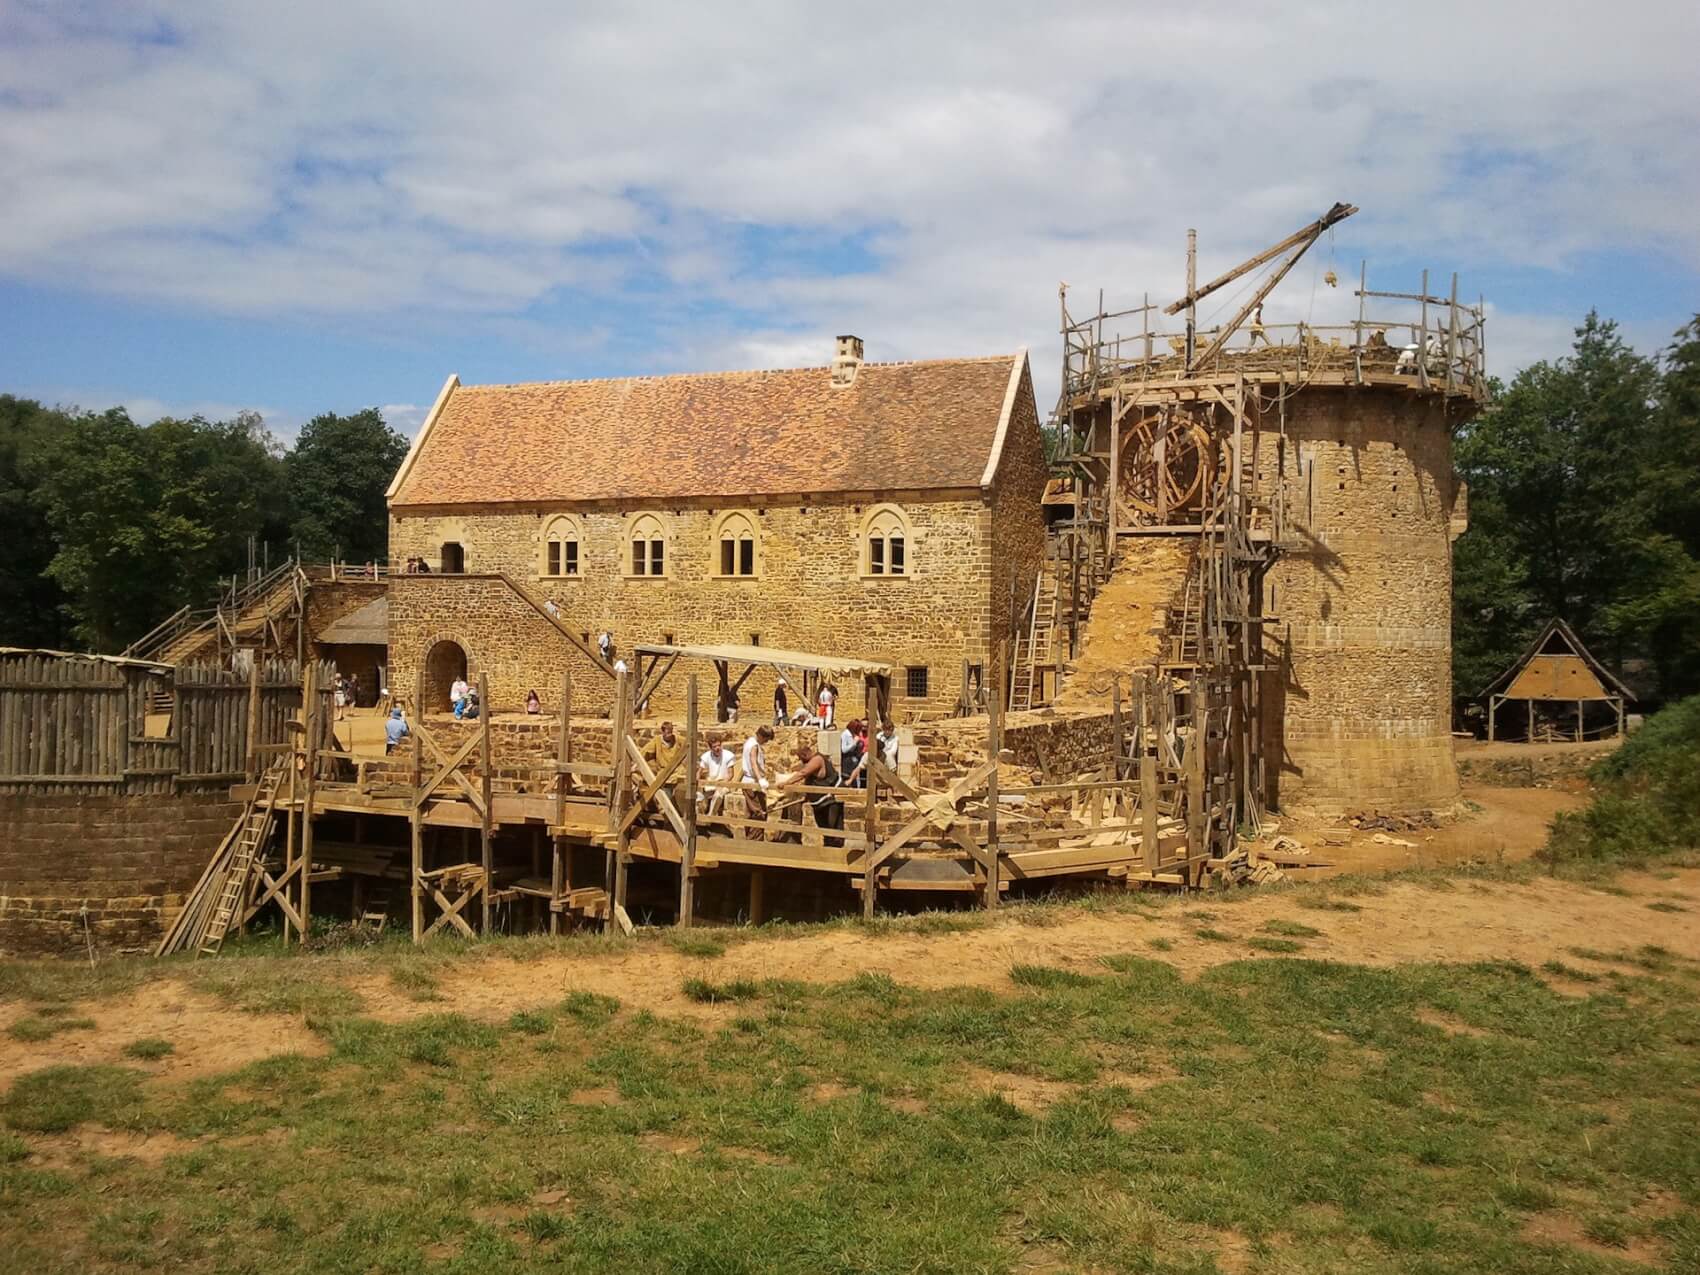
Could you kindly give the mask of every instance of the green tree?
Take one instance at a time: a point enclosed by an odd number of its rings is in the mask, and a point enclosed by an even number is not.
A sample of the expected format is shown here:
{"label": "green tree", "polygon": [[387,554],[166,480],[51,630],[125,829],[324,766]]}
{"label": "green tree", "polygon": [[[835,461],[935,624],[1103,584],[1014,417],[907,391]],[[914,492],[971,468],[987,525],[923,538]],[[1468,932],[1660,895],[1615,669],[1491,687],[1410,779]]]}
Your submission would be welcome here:
{"label": "green tree", "polygon": [[164,418],[147,427],[137,426],[122,409],[73,417],[33,462],[38,493],[58,546],[47,572],[65,593],[77,640],[94,650],[117,650],[179,607],[209,603],[221,577],[244,569],[249,538],[282,537],[286,512],[278,451],[257,415],[246,413],[229,422]]}
{"label": "green tree", "polygon": [[1700,470],[1700,446],[1695,443],[1694,399],[1700,395],[1700,331],[1685,328],[1664,367],[1627,347],[1614,324],[1589,313],[1567,358],[1535,364],[1521,372],[1478,420],[1459,431],[1455,465],[1471,487],[1471,530],[1459,544],[1454,565],[1455,686],[1460,694],[1471,694],[1511,661],[1549,615],[1567,619],[1601,657],[1618,666],[1635,657],[1653,661],[1665,696],[1696,689],[1696,635],[1700,630],[1700,578],[1695,531]]}
{"label": "green tree", "polygon": [[349,561],[383,560],[387,555],[387,523],[386,488],[406,455],[409,441],[386,424],[377,408],[369,408],[350,415],[320,414],[306,424],[285,463],[293,515],[292,531],[303,555],[310,560],[326,560],[334,554]]}
{"label": "green tree", "polygon": [[41,403],[0,394],[0,542],[6,549],[0,556],[0,595],[7,601],[0,611],[0,645],[58,647],[65,645],[70,635],[61,608],[65,599],[56,582],[46,573],[56,549],[50,524],[40,502],[34,496],[34,482],[29,472],[32,460],[66,423],[66,413],[42,407]]}

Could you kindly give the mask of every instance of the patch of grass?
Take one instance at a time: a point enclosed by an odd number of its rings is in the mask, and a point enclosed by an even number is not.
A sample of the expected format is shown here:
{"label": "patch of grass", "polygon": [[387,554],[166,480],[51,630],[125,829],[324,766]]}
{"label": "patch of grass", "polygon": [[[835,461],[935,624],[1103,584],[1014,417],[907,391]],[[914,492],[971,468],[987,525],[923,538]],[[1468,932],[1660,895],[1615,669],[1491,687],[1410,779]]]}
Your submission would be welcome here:
{"label": "patch of grass", "polygon": [[1303,945],[1295,941],[1288,939],[1259,936],[1253,936],[1246,940],[1247,946],[1262,951],[1273,953],[1295,953],[1303,950]]}
{"label": "patch of grass", "polygon": [[1543,963],[1542,970],[1551,975],[1581,982],[1600,982],[1598,975],[1555,959],[1551,959]]}
{"label": "patch of grass", "polygon": [[1552,1209],[1559,1203],[1558,1196],[1550,1187],[1540,1183],[1517,1179],[1499,1181],[1494,1187],[1494,1196],[1509,1207],[1532,1212]]}
{"label": "patch of grass", "polygon": [[22,1138],[12,1133],[0,1131],[0,1166],[20,1162],[29,1156],[30,1148]]}
{"label": "patch of grass", "polygon": [[1345,913],[1355,913],[1363,911],[1361,906],[1342,899],[1324,896],[1314,896],[1300,895],[1296,901],[1299,906],[1312,910]]}
{"label": "patch of grass", "polygon": [[1209,927],[1202,927],[1194,931],[1196,938],[1207,941],[1218,942],[1234,942],[1234,936],[1225,932]]}
{"label": "patch of grass", "polygon": [[0,1104],[0,1113],[11,1128],[32,1132],[61,1132],[87,1122],[100,1122],[117,1128],[137,1121],[144,1106],[139,1089],[140,1073],[130,1069],[107,1065],[59,1065],[31,1072],[18,1078]]}
{"label": "patch of grass", "polygon": [[580,1023],[589,1026],[605,1024],[618,1013],[620,1002],[614,997],[581,990],[570,992],[560,1006],[560,1012]]}
{"label": "patch of grass", "polygon": [[674,950],[687,957],[710,959],[723,956],[727,947],[723,940],[701,932],[670,930],[664,941]]}
{"label": "patch of grass", "polygon": [[572,1227],[568,1219],[558,1214],[539,1210],[535,1210],[528,1213],[520,1222],[520,1229],[535,1243],[541,1244],[565,1237],[571,1233]]}
{"label": "patch of grass", "polygon": [[395,966],[389,972],[389,982],[410,999],[421,1002],[430,1002],[443,1000],[436,972],[422,964],[408,964]]}
{"label": "patch of grass", "polygon": [[7,1029],[8,1036],[21,1042],[34,1043],[46,1040],[62,1032],[94,1029],[97,1025],[93,1019],[67,1017],[43,1010],[39,1010],[32,1015],[15,1020]]}
{"label": "patch of grass", "polygon": [[147,1061],[156,1061],[172,1054],[175,1047],[170,1041],[157,1037],[148,1037],[132,1041],[123,1048],[122,1053],[127,1057]]}
{"label": "patch of grass", "polygon": [[720,984],[699,978],[691,978],[684,981],[682,990],[688,999],[700,1003],[734,1002],[758,998],[760,994],[760,986],[753,981],[742,979]]}
{"label": "patch of grass", "polygon": [[549,1034],[554,1025],[553,1016],[543,1011],[517,1011],[510,1016],[508,1023],[509,1029],[525,1035],[538,1036]]}
{"label": "patch of grass", "polygon": [[1647,909],[1663,913],[1684,913],[1689,910],[1681,905],[1664,900],[1658,900],[1647,904]]}
{"label": "patch of grass", "polygon": [[1620,1217],[1602,1213],[1597,1213],[1586,1218],[1583,1225],[1583,1231],[1586,1236],[1597,1243],[1619,1248],[1627,1247],[1630,1236],[1629,1231]]}
{"label": "patch of grass", "polygon": [[1011,981],[1018,985],[1039,988],[1066,988],[1091,987],[1096,980],[1092,976],[1069,970],[1046,966],[1019,964],[1012,967],[1010,974]]}
{"label": "patch of grass", "polygon": [[1312,938],[1321,937],[1324,932],[1314,927],[1290,920],[1280,919],[1273,919],[1259,927],[1262,932],[1292,938]]}
{"label": "patch of grass", "polygon": [[1169,951],[1173,949],[1174,945],[1172,940],[1163,936],[1156,936],[1147,940],[1147,946],[1153,950],[1160,951]]}

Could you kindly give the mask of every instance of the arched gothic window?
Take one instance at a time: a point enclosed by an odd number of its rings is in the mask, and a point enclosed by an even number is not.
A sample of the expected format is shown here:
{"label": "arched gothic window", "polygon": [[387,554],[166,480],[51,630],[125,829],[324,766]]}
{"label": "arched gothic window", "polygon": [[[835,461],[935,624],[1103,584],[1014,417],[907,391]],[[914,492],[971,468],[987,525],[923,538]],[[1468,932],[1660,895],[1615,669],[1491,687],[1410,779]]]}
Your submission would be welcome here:
{"label": "arched gothic window", "polygon": [[540,572],[542,576],[554,578],[579,578],[582,570],[583,540],[582,530],[577,520],[567,515],[559,515],[546,521],[543,534]]}
{"label": "arched gothic window", "polygon": [[753,516],[741,511],[730,511],[717,520],[714,533],[717,574],[725,578],[751,577],[757,575],[759,570],[759,538]]}
{"label": "arched gothic window", "polygon": [[632,518],[628,534],[629,548],[628,575],[640,577],[658,577],[666,574],[666,542],[665,530],[659,518],[652,514],[642,514]]}
{"label": "arched gothic window", "polygon": [[907,519],[902,510],[894,505],[880,505],[869,511],[864,521],[862,573],[871,576],[905,576],[911,573],[912,562],[909,550],[912,539]]}

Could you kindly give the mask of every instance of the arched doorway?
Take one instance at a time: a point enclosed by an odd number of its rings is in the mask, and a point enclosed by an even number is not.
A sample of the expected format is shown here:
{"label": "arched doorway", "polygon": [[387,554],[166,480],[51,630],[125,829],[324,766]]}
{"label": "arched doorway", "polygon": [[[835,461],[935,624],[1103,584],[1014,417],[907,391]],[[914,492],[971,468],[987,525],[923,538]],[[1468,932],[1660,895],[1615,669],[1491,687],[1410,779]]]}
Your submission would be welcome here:
{"label": "arched doorway", "polygon": [[465,556],[463,544],[456,542],[445,542],[440,546],[439,565],[440,571],[445,574],[459,574],[465,572]]}
{"label": "arched doorway", "polygon": [[455,680],[466,678],[468,668],[467,656],[463,648],[456,642],[444,640],[434,644],[427,653],[425,663],[425,679],[423,712],[445,712],[451,710],[450,689]]}

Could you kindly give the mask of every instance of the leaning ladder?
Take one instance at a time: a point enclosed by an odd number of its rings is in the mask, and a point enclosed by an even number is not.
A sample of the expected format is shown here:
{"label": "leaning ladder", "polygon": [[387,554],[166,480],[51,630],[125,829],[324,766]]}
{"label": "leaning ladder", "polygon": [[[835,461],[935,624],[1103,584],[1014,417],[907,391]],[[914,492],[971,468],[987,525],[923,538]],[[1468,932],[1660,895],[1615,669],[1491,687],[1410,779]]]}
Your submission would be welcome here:
{"label": "leaning ladder", "polygon": [[254,867],[274,825],[276,795],[284,768],[279,764],[268,769],[263,776],[253,802],[248,809],[243,827],[233,848],[218,900],[202,934],[197,950],[199,955],[216,955],[247,898]]}

